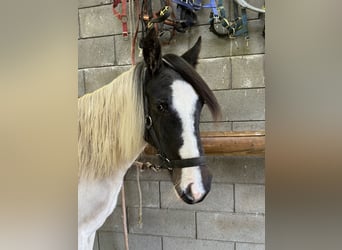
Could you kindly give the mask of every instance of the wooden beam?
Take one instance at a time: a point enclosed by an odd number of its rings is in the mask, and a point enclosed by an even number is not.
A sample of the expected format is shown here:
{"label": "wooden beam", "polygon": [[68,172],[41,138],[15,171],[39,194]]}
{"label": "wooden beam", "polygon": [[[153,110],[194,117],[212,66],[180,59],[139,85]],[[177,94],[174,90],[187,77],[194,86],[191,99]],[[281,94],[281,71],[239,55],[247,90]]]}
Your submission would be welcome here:
{"label": "wooden beam", "polygon": [[[265,131],[251,131],[235,132],[219,131],[217,132],[201,132],[201,138],[202,144],[206,155],[243,155],[264,156],[265,150]],[[148,145],[145,149],[145,154],[156,154],[156,150],[152,146]]]}

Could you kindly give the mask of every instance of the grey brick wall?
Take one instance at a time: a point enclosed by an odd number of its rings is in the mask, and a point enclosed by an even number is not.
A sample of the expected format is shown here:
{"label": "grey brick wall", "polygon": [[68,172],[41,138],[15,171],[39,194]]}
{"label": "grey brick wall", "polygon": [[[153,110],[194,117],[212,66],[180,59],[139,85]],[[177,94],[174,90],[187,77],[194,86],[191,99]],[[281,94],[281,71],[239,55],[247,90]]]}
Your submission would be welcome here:
{"label": "grey brick wall", "polygon": [[[169,173],[165,169],[157,172],[150,170],[139,172],[143,201],[143,226],[138,225],[138,212],[139,202],[137,188],[137,169],[131,168],[125,176],[127,221],[129,233],[130,250],[176,250],[180,249],[195,250],[263,250],[265,239],[265,217],[264,158],[257,157],[209,156],[207,161],[213,176],[212,191],[201,204],[187,205],[178,199],[173,189]],[[255,13],[248,11],[250,38],[248,42],[243,38],[229,39],[219,39],[209,31],[207,23],[209,10],[202,10],[198,15],[199,25],[184,34],[177,34],[170,44],[162,47],[163,53],[183,53],[193,45],[199,36],[202,36],[202,48],[199,61],[198,70],[214,92],[222,107],[222,120],[214,124],[208,111],[205,107],[202,113],[200,127],[202,131],[214,131],[219,130],[228,131],[265,130],[264,39],[262,35],[264,20]],[[111,6],[112,0],[79,0],[79,49],[78,96],[91,92],[106,84],[123,72],[130,68],[130,40],[124,41],[121,35],[121,25],[112,13]],[[120,195],[117,207],[97,233],[94,250],[124,249],[121,199]],[[249,0],[253,5],[262,7],[264,0]],[[143,60],[136,49],[136,61]],[[144,155],[143,159],[153,161],[154,157]],[[154,1],[156,10],[160,1]],[[230,5],[225,1],[226,8]]]}
{"label": "grey brick wall", "polygon": [[[157,249],[161,250],[170,249],[204,249],[209,250],[217,248],[222,249],[264,249],[265,233],[264,226],[265,220],[264,215],[265,211],[264,202],[264,159],[260,157],[244,157],[208,156],[208,164],[213,174],[212,190],[202,204],[189,205],[177,199],[167,170],[161,170],[157,173],[149,169],[139,172],[143,201],[143,222],[142,227],[138,224],[138,220],[137,171],[133,166],[128,172],[125,179],[126,195],[126,207],[128,215],[129,242],[133,241],[130,249]],[[124,249],[123,236],[121,197],[120,195],[117,207],[99,231],[98,234],[100,249]],[[139,239],[143,242],[136,247],[135,239]],[[146,248],[145,244],[152,244]],[[147,160],[151,160],[150,156]]]}

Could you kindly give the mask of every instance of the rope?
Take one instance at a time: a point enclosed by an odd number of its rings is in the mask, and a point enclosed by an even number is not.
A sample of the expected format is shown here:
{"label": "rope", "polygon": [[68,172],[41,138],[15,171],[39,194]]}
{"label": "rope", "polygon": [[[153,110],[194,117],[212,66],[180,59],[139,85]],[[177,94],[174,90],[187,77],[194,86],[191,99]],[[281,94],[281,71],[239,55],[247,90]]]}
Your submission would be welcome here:
{"label": "rope", "polygon": [[[139,211],[138,224],[141,229],[143,225],[142,200],[142,194],[140,182],[140,170],[141,170],[149,168],[156,172],[158,172],[160,168],[160,166],[152,164],[148,162],[143,163],[141,162],[136,161],[132,164],[136,166],[137,174],[137,184],[139,196]],[[126,210],[125,190],[124,186],[124,182],[123,182],[121,191],[122,203],[122,212],[123,226],[124,234],[125,246],[125,250],[129,250],[128,237],[127,217]]]}
{"label": "rope", "polygon": [[137,183],[139,198],[139,215],[138,224],[140,228],[141,229],[143,225],[142,212],[142,195],[140,181],[140,167],[138,166],[136,167],[137,173]]}
{"label": "rope", "polygon": [[127,221],[126,208],[125,195],[125,191],[124,184],[123,182],[121,191],[122,197],[122,206],[123,222],[124,237],[125,241],[125,249],[128,250],[129,250],[128,238]]}

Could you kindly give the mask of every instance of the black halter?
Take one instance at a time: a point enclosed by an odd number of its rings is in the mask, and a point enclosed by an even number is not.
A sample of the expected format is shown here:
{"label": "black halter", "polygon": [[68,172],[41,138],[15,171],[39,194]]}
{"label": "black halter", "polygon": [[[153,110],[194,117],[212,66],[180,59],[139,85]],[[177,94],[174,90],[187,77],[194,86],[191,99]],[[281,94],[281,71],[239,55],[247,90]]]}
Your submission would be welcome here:
{"label": "black halter", "polygon": [[[145,119],[145,126],[144,139],[148,142],[152,144],[157,150],[157,155],[160,160],[160,168],[166,168],[170,169],[175,168],[183,168],[197,166],[201,166],[205,165],[205,157],[201,156],[192,158],[180,159],[169,159],[163,151],[160,143],[153,126],[153,121],[150,115],[148,105],[148,99],[146,93],[146,82],[147,84],[146,77],[146,67],[143,74],[144,81],[143,79],[143,100]],[[167,61],[163,58],[163,62],[170,67],[174,69],[171,63]]]}

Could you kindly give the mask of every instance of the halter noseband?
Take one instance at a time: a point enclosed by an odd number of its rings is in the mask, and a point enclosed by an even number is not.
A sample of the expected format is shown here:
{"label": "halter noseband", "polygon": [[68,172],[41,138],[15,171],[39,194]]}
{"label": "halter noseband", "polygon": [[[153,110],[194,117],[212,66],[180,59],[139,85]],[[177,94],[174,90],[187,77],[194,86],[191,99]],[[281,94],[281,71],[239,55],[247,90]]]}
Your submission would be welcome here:
{"label": "halter noseband", "polygon": [[[145,77],[146,75],[146,68],[144,68],[143,83],[143,100],[145,119],[145,126],[144,139],[147,141],[151,141],[152,145],[157,149],[157,155],[160,161],[160,167],[169,169],[178,168],[183,168],[197,166],[205,166],[205,157],[201,156],[192,158],[180,159],[170,160],[163,151],[160,143],[153,126],[153,121],[150,115],[148,105],[148,101],[146,91],[146,86],[145,86],[147,82]],[[163,58],[163,62],[171,68],[175,70],[172,64]]]}

